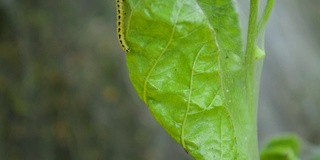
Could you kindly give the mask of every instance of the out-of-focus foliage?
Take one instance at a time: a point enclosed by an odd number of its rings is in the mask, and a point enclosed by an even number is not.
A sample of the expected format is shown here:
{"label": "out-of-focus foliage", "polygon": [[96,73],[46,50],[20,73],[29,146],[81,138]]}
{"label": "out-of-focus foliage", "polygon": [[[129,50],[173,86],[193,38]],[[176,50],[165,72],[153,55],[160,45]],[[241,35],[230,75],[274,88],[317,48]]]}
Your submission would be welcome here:
{"label": "out-of-focus foliage", "polygon": [[297,137],[292,135],[287,135],[289,136],[284,136],[273,138],[262,150],[260,156],[261,160],[297,160],[300,158],[298,158],[300,150],[299,141]]}

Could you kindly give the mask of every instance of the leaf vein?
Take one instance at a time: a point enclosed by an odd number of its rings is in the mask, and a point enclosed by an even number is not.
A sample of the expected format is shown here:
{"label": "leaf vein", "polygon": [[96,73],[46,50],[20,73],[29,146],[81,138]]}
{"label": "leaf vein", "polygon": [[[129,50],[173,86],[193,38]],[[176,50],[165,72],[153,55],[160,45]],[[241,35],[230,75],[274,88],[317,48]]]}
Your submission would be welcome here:
{"label": "leaf vein", "polygon": [[174,34],[176,30],[176,26],[179,16],[181,10],[184,3],[184,0],[175,18],[175,20],[171,34],[168,42],[164,49],[162,50],[159,56],[155,62],[152,66],[149,72],[148,72],[144,82],[143,91],[143,100],[148,106],[147,98],[146,93],[147,95],[147,87],[148,81],[155,68],[159,62],[161,58],[167,50],[171,43],[172,43]]}
{"label": "leaf vein", "polygon": [[184,134],[185,129],[186,125],[186,123],[189,112],[191,102],[191,98],[193,89],[193,82],[195,67],[199,56],[204,48],[206,44],[204,44],[197,54],[193,63],[192,68],[190,79],[189,91],[188,100],[186,111],[184,117],[181,129],[181,143],[183,147],[184,148],[186,149]]}

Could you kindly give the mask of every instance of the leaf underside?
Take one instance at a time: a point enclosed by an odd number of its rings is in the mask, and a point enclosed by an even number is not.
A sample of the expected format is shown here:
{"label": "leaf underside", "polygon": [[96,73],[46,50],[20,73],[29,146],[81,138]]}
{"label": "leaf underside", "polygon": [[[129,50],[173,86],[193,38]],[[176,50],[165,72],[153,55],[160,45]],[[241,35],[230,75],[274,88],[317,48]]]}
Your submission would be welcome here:
{"label": "leaf underside", "polygon": [[127,53],[127,63],[131,80],[140,97],[147,105],[155,118],[174,139],[179,143],[196,159],[202,160],[229,159],[249,159],[255,156],[248,155],[251,134],[252,119],[251,110],[247,107],[245,87],[245,81],[243,77],[244,70],[244,53],[242,47],[241,34],[237,14],[232,0],[167,0],[163,1],[149,0],[127,0],[125,4],[126,8],[126,40],[131,52]]}

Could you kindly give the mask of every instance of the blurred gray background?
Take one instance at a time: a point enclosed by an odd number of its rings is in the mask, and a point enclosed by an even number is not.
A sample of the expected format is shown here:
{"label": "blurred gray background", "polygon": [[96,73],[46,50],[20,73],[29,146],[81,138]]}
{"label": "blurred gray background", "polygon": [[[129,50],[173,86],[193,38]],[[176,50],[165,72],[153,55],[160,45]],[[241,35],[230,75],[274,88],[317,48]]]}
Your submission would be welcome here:
{"label": "blurred gray background", "polygon": [[[31,0],[27,1],[9,0],[0,0],[0,160],[144,160],[191,159],[177,143],[173,141],[155,121],[146,107],[139,99],[130,83],[126,67],[125,54],[118,45],[115,29],[115,1],[105,0],[59,0],[55,1],[45,0]],[[276,0],[274,11],[268,24],[265,43],[266,57],[262,75],[259,110],[259,129],[258,133],[261,147],[270,137],[284,133],[297,133],[303,140],[303,160],[307,158],[312,152],[316,152],[320,143],[320,76],[320,0]]]}

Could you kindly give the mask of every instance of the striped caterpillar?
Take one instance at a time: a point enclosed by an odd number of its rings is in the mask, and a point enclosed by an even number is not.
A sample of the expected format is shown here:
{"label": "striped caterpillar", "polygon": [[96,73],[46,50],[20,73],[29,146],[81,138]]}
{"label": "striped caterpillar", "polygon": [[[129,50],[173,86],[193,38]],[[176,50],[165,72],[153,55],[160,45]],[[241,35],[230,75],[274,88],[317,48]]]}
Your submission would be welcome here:
{"label": "striped caterpillar", "polygon": [[124,51],[129,52],[129,48],[126,43],[125,39],[124,28],[124,17],[125,13],[124,15],[123,4],[124,6],[123,1],[125,0],[116,0],[117,12],[117,28],[118,40],[120,45]]}

